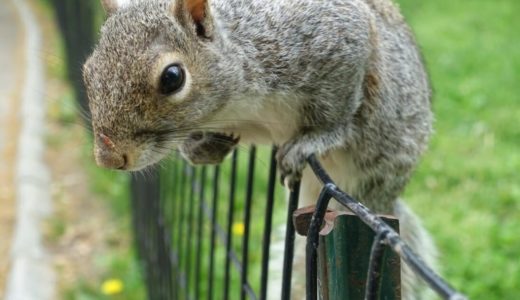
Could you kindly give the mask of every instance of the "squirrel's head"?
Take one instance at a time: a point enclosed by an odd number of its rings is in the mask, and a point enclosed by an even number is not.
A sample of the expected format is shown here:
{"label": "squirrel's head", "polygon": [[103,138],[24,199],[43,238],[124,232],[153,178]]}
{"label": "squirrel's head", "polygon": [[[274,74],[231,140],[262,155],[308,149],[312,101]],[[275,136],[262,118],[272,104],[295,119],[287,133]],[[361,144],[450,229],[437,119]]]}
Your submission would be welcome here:
{"label": "squirrel's head", "polygon": [[128,170],[137,170],[157,162],[164,157],[190,134],[198,129],[204,122],[225,105],[227,94],[226,88],[218,86],[226,67],[219,62],[218,52],[215,48],[214,24],[206,0],[167,0],[145,1],[101,0],[109,16],[102,29],[99,43],[84,66],[84,78],[89,98],[94,135],[96,160],[99,165],[110,168]]}

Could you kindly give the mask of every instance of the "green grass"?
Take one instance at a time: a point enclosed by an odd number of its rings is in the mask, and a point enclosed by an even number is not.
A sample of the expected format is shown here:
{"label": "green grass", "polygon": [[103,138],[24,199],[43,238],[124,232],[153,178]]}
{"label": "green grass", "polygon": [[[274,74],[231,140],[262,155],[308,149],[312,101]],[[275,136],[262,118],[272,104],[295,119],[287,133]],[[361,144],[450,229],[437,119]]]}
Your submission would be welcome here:
{"label": "green grass", "polygon": [[444,0],[428,1],[400,0],[401,8],[415,32],[429,68],[434,89],[434,107],[436,114],[436,132],[430,148],[407,190],[405,197],[420,215],[435,238],[441,253],[440,261],[447,279],[475,299],[514,299],[520,294],[520,204],[520,105],[518,101],[520,93],[520,41],[518,37],[520,2],[515,0],[481,1],[452,1]]}

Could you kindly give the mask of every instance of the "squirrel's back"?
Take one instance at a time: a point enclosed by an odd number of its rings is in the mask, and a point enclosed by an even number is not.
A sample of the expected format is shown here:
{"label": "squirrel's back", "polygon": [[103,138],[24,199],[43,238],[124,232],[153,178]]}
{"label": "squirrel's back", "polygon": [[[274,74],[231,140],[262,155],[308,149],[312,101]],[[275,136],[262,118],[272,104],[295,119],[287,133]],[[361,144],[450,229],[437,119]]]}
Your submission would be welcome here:
{"label": "squirrel's back", "polygon": [[431,131],[432,117],[430,101],[430,89],[427,75],[412,33],[398,9],[390,0],[277,0],[241,0],[235,1],[215,0],[211,2],[220,41],[216,46],[225,64],[233,65],[240,64],[242,86],[252,90],[251,94],[273,94],[282,92],[293,95],[292,118],[298,117],[300,131],[288,133],[292,136],[306,132],[314,132],[323,136],[322,140],[346,151],[345,155],[351,163],[337,170],[330,170],[334,178],[341,182],[346,176],[350,178],[343,188],[369,206],[381,212],[391,212],[394,201],[402,191],[421,154],[425,150]]}
{"label": "squirrel's back", "polygon": [[368,30],[368,7],[363,8],[362,0],[336,1],[306,0],[283,0],[279,1],[261,0],[240,0],[236,1],[216,0],[211,2],[220,33],[227,33],[227,40],[235,45],[233,56],[242,55],[247,63],[246,69],[248,78],[256,81],[263,80],[268,88],[298,89],[304,87],[306,91],[313,90],[315,84],[320,84],[315,79],[314,74],[332,74],[342,72],[350,66],[339,65],[337,61],[348,61],[357,62],[365,60],[367,56]]}
{"label": "squirrel's back", "polygon": [[[401,106],[403,115],[418,113],[406,111],[419,105],[426,114],[429,110],[430,89],[423,63],[412,33],[398,9],[391,0],[336,0],[332,1],[312,0],[240,0],[236,1],[215,0],[211,2],[224,49],[228,48],[224,58],[232,62],[240,61],[242,65],[244,86],[252,82],[261,90],[291,91],[301,94],[303,98],[314,93],[328,94],[333,89],[340,95],[360,94],[359,98],[373,98],[372,104],[378,102],[378,98],[385,98],[385,102]],[[357,110],[356,104],[328,95],[331,99],[336,98],[336,109],[353,112]],[[411,102],[419,102],[411,106]]]}

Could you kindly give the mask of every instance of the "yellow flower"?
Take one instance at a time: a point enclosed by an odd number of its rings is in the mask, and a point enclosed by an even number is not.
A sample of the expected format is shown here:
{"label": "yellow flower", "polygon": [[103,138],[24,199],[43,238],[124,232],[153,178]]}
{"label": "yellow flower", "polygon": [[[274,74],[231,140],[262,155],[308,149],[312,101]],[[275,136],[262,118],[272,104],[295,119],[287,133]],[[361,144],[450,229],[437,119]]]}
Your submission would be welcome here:
{"label": "yellow flower", "polygon": [[235,235],[239,236],[243,236],[245,231],[245,227],[244,223],[240,222],[235,222],[232,226],[232,233]]}
{"label": "yellow flower", "polygon": [[111,278],[113,279],[108,279],[103,282],[101,288],[102,293],[106,295],[113,295],[118,294],[122,292],[124,288],[123,282],[119,279],[115,279]]}

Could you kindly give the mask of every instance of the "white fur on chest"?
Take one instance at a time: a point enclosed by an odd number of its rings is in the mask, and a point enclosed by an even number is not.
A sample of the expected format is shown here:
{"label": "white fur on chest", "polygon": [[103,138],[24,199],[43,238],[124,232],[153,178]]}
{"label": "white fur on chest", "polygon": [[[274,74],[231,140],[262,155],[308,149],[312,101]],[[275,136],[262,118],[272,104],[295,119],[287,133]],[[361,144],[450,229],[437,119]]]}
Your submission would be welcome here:
{"label": "white fur on chest", "polygon": [[[362,178],[363,174],[355,165],[349,153],[344,149],[336,149],[330,151],[319,159],[322,165],[329,175],[339,188],[350,194],[355,193]],[[306,206],[315,204],[319,196],[321,189],[323,186],[319,181],[309,166],[307,166],[303,173],[300,196],[301,194],[300,206]],[[330,206],[333,209],[344,209],[339,204]],[[336,203],[334,200],[332,203]]]}
{"label": "white fur on chest", "polygon": [[264,96],[246,96],[239,98],[231,99],[224,109],[219,112],[207,125],[212,131],[216,127],[220,130],[227,133],[232,133],[241,137],[241,143],[263,145],[278,144],[282,144],[294,136],[300,125],[301,115],[300,106],[304,99],[294,94],[279,93],[274,95]]}

